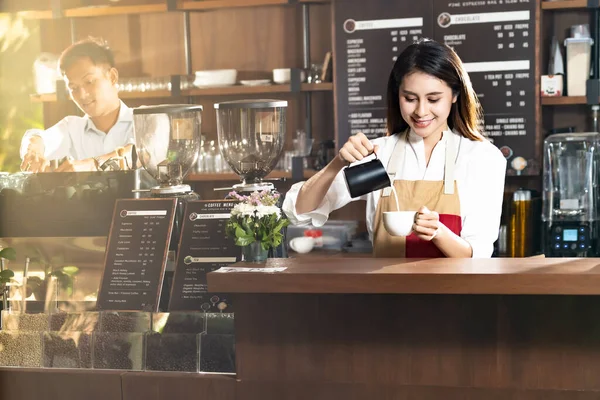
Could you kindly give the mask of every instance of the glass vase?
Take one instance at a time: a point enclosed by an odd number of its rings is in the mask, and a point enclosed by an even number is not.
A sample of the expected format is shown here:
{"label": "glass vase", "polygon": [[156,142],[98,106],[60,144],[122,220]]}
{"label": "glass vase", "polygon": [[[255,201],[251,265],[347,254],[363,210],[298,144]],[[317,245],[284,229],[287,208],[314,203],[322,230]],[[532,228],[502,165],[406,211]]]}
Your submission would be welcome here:
{"label": "glass vase", "polygon": [[268,250],[263,249],[260,242],[256,241],[248,245],[242,247],[243,261],[257,263],[261,263],[265,261],[268,257]]}

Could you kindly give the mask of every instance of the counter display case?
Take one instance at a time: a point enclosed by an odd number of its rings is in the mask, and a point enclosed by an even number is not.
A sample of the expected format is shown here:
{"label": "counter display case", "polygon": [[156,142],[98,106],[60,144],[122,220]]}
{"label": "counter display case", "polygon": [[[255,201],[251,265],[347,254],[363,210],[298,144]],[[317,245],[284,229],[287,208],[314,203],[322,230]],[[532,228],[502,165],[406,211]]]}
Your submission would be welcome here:
{"label": "counter display case", "polygon": [[101,370],[199,372],[208,373],[235,373],[235,351],[234,347],[233,314],[191,313],[100,312],[60,313],[30,313],[3,311],[0,335],[0,367],[59,368]]}

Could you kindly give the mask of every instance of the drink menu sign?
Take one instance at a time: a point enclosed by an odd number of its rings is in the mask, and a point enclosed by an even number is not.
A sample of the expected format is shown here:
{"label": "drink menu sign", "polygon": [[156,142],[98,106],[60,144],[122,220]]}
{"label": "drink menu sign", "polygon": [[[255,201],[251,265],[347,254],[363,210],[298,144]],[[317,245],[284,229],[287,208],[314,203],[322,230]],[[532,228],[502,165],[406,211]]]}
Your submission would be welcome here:
{"label": "drink menu sign", "polygon": [[404,2],[370,1],[367,8],[361,0],[338,0],[334,4],[336,71],[337,121],[340,146],[352,135],[361,131],[371,138],[385,135],[386,94],[388,78],[396,56],[410,44],[423,37],[430,38],[452,47],[462,59],[484,110],[483,132],[499,147],[509,163],[507,175],[528,175],[540,173],[536,141],[536,114],[538,95],[536,89],[536,60],[535,53],[537,0],[473,0],[469,1],[435,0]]}
{"label": "drink menu sign", "polygon": [[536,11],[539,6],[536,0],[480,0],[468,1],[434,0],[435,29],[433,39],[454,48],[464,63],[484,111],[484,132],[501,150],[508,161],[507,173],[511,175],[524,174],[524,175],[539,173],[539,164],[536,158],[536,101],[540,93],[534,89],[536,85],[535,29]]}
{"label": "drink menu sign", "polygon": [[169,311],[233,312],[232,300],[225,294],[208,292],[207,277],[208,273],[241,260],[241,248],[236,246],[233,239],[226,237],[225,228],[232,209],[238,201],[226,200],[213,200],[211,201],[192,201],[187,203],[182,231],[182,236],[179,247],[169,306]]}
{"label": "drink menu sign", "polygon": [[168,248],[174,221],[176,199],[120,199],[116,202],[106,250],[104,271],[100,287],[97,303],[97,310],[144,311],[157,311],[167,258]]}
{"label": "drink menu sign", "polygon": [[431,17],[433,10],[432,1],[400,1],[372,0],[336,0],[334,4],[335,62],[338,138],[338,148],[351,136],[361,131],[370,139],[386,135],[386,97],[387,81],[397,56],[401,52],[410,44],[422,37],[431,37],[433,32],[433,21]]}

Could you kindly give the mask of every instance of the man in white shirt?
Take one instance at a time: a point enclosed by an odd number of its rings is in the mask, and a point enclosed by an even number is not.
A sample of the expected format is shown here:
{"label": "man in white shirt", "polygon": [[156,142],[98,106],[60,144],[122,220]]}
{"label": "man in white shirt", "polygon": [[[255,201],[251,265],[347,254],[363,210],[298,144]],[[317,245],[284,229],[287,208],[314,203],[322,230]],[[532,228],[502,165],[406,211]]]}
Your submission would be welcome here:
{"label": "man in white shirt", "polygon": [[46,131],[32,130],[26,132],[21,145],[22,171],[45,172],[51,160],[67,159],[58,168],[56,172],[95,171],[106,161],[114,157],[125,156],[129,161],[133,141],[133,111],[120,101],[117,87],[118,75],[112,52],[104,43],[94,39],[86,39],[72,45],[63,52],[59,60],[59,66],[72,100],[86,114],[82,117],[68,116]]}

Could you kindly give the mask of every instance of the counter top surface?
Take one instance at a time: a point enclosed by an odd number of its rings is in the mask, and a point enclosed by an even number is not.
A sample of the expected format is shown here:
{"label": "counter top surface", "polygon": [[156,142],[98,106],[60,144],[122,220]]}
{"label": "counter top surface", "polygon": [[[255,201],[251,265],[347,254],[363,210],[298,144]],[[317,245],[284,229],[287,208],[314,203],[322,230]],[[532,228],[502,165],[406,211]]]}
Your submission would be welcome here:
{"label": "counter top surface", "polygon": [[268,259],[265,264],[238,263],[208,274],[209,291],[232,293],[339,293],[358,294],[362,293],[421,294],[561,294],[592,295],[600,294],[600,258],[503,258],[481,259],[394,259],[328,256],[327,255],[281,259]]}

